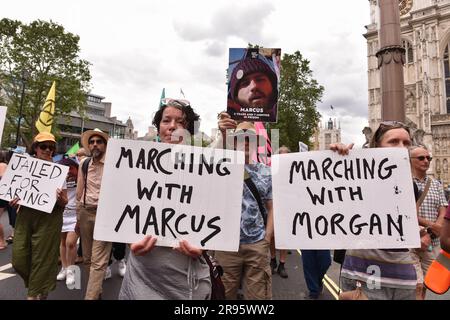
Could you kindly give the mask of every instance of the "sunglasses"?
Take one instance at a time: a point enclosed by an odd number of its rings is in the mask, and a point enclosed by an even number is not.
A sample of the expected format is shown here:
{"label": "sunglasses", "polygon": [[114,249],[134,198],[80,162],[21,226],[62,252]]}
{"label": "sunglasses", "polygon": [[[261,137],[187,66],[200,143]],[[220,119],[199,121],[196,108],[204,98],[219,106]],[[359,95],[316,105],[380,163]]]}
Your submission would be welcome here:
{"label": "sunglasses", "polygon": [[45,144],[39,144],[39,148],[43,151],[47,150],[47,149],[51,151],[54,151],[55,149],[55,145],[53,144],[47,144],[43,143]]}
{"label": "sunglasses", "polygon": [[172,106],[170,105],[177,107],[185,107],[190,106],[190,102],[187,100],[181,99],[163,98],[160,102],[161,106]]}
{"label": "sunglasses", "polygon": [[410,158],[417,159],[420,161],[424,161],[426,159],[430,162],[431,162],[433,158],[430,156],[419,156],[415,157],[412,157]]}
{"label": "sunglasses", "polygon": [[105,142],[101,139],[93,139],[89,140],[89,142],[90,146],[92,144],[97,144],[99,145],[104,143]]}

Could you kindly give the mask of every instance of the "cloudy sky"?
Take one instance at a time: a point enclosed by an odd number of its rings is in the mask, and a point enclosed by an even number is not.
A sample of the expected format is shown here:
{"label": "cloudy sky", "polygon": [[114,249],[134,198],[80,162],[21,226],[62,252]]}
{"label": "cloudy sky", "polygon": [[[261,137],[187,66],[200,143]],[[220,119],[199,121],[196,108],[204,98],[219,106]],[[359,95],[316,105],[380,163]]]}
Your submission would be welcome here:
{"label": "cloudy sky", "polygon": [[249,43],[258,44],[267,48],[281,48],[283,53],[292,53],[298,50],[310,61],[314,76],[326,89],[318,108],[326,122],[330,117],[340,120],[343,141],[362,145],[364,137],[361,131],[367,124],[367,56],[365,39],[363,35],[370,18],[369,0],[324,0],[318,1],[294,0],[194,0],[190,1],[170,0],[131,0],[125,1],[81,0],[77,1],[57,0],[16,0],[3,2],[0,16],[20,20],[27,23],[36,19],[50,20],[62,24],[67,31],[80,35],[81,57],[91,62],[92,92],[107,97],[104,101],[112,102],[112,114],[125,122],[130,116],[140,136],[144,135],[157,108],[162,89],[166,87],[166,97],[180,98],[180,87],[202,118],[201,129],[208,134],[217,124],[216,115],[226,108],[226,97],[225,72],[228,61],[228,47],[244,47]]}

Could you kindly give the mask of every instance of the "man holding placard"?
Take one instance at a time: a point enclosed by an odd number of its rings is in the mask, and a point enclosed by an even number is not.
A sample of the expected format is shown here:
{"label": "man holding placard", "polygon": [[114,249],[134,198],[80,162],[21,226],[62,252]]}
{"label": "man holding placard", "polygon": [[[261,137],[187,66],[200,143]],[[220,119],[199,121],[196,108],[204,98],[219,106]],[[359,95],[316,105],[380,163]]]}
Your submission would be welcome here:
{"label": "man holding placard", "polygon": [[[5,175],[2,179],[1,192],[3,198],[8,196],[8,191],[3,191],[6,183],[7,190],[15,188],[13,199],[10,203],[12,207],[17,208],[17,216],[13,246],[12,263],[15,270],[23,279],[28,290],[28,300],[39,300],[46,299],[49,292],[55,289],[58,270],[59,240],[63,219],[63,213],[67,200],[67,194],[64,182],[67,171],[61,166],[51,163],[56,147],[56,142],[53,135],[46,132],[37,134],[32,145],[31,152],[35,159],[24,155],[14,155],[10,162]],[[51,209],[39,210],[39,206],[46,209],[49,204]],[[46,189],[49,185],[53,185],[51,191]],[[19,185],[13,184],[19,180]],[[26,177],[27,172],[32,174]],[[12,174],[12,179],[8,177]]]}
{"label": "man holding placard", "polygon": [[107,134],[98,129],[85,131],[81,137],[82,147],[90,151],[91,157],[85,158],[80,164],[78,173],[77,190],[77,200],[78,210],[77,223],[80,228],[82,243],[84,264],[89,271],[89,279],[85,299],[90,300],[95,300],[101,297],[103,281],[111,252],[111,242],[99,241],[93,239],[94,228],[95,224],[97,207],[99,199],[100,188],[102,180],[107,142],[109,138]]}
{"label": "man holding placard", "polygon": [[[273,236],[272,182],[270,168],[262,163],[251,163],[251,157],[261,143],[265,143],[265,138],[256,134],[255,126],[250,122],[242,122],[238,125],[226,112],[220,116],[219,127],[224,141],[228,139],[234,142],[234,150],[243,150],[245,154],[245,164],[244,187],[241,210],[240,246],[238,252],[231,252],[217,251],[215,256],[225,272],[222,278],[226,292],[226,299],[231,300],[237,299],[237,292],[242,281],[244,292],[244,300],[257,300],[272,299],[272,277],[270,263],[270,243]],[[235,129],[234,133],[227,137],[226,129]]]}

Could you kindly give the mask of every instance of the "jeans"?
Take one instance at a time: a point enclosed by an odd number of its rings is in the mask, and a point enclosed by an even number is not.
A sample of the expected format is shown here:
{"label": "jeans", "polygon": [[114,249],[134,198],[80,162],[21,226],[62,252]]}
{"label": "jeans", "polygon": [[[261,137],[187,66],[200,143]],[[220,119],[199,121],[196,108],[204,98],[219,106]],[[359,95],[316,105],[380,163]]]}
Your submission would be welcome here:
{"label": "jeans", "polygon": [[322,290],[322,281],[328,269],[331,264],[331,256],[329,250],[301,250],[302,254],[302,258],[304,275],[305,279],[309,292],[310,296],[314,297],[318,297]]}

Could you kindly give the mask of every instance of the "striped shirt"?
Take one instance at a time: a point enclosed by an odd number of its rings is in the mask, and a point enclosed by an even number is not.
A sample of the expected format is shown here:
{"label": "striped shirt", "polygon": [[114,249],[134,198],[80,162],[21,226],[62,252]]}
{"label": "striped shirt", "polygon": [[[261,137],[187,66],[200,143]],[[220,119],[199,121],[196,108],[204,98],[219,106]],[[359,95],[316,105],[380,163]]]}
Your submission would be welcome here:
{"label": "striped shirt", "polygon": [[[419,217],[423,218],[430,221],[434,222],[437,220],[439,213],[439,209],[442,207],[447,207],[448,203],[445,196],[442,185],[437,180],[427,177],[423,181],[416,178],[413,178],[421,194],[424,190],[428,179],[431,179],[431,183],[428,191],[425,198],[422,203],[419,209]],[[437,238],[432,240],[432,246],[439,246],[439,238]]]}
{"label": "striped shirt", "polygon": [[379,282],[382,287],[405,289],[415,289],[417,282],[417,274],[414,265],[414,259],[409,251],[395,251],[376,249],[367,249],[363,250],[347,250],[341,273],[342,277],[372,284]]}

